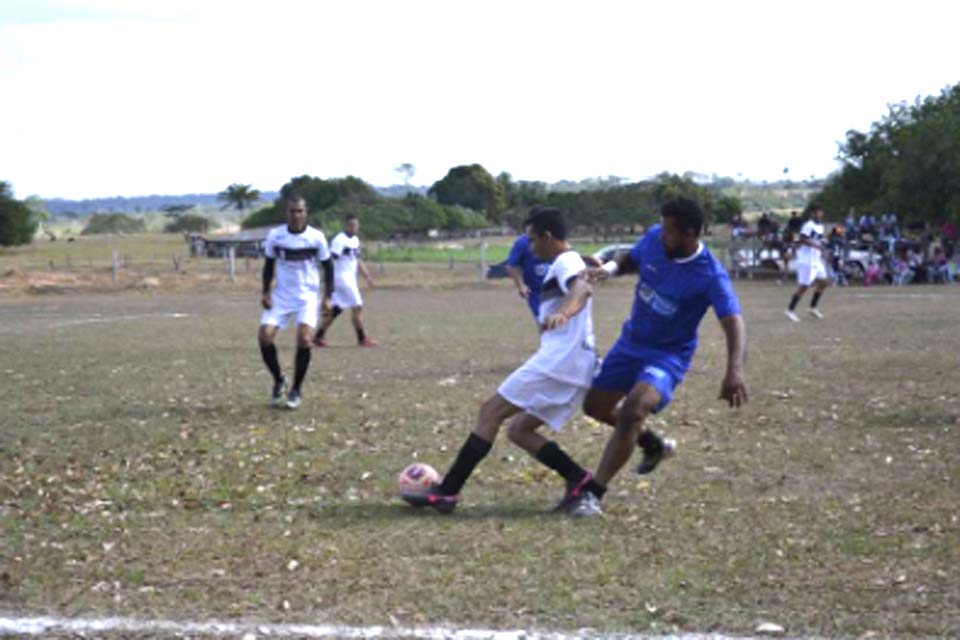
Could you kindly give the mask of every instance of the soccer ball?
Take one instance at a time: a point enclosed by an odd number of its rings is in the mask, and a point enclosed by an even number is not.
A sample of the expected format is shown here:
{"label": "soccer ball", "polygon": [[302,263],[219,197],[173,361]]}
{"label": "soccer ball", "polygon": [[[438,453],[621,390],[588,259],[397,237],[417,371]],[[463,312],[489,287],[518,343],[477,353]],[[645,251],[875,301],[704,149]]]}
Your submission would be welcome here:
{"label": "soccer ball", "polygon": [[402,470],[398,476],[397,482],[399,493],[411,493],[424,492],[434,484],[439,483],[441,479],[439,474],[432,466],[422,463],[412,463]]}

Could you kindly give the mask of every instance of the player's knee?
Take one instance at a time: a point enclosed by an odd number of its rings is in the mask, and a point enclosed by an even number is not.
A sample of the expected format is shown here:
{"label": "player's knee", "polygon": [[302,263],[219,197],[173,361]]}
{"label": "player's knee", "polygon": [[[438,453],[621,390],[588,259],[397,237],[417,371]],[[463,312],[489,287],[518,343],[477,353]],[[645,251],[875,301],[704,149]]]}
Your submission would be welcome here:
{"label": "player's knee", "polygon": [[261,327],[258,332],[258,341],[260,346],[267,347],[274,343],[274,337],[272,333],[268,331],[265,327]]}
{"label": "player's knee", "polygon": [[583,412],[588,416],[594,419],[611,425],[615,424],[612,407],[607,403],[598,400],[588,395],[583,404]]}

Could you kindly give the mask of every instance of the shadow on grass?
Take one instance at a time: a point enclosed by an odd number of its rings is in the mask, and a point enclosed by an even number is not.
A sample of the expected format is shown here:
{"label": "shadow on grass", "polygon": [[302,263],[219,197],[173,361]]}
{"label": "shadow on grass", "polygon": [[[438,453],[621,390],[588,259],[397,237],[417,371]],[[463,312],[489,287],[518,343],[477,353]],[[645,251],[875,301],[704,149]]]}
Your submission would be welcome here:
{"label": "shadow on grass", "polygon": [[363,503],[328,505],[309,508],[308,514],[310,518],[323,519],[341,518],[345,520],[380,521],[388,521],[414,519],[438,519],[445,522],[451,522],[485,520],[524,520],[533,519],[558,520],[568,517],[562,514],[554,514],[542,506],[522,503],[512,503],[500,505],[485,504],[477,505],[461,505],[451,514],[442,514],[430,508],[417,508],[405,504]]}

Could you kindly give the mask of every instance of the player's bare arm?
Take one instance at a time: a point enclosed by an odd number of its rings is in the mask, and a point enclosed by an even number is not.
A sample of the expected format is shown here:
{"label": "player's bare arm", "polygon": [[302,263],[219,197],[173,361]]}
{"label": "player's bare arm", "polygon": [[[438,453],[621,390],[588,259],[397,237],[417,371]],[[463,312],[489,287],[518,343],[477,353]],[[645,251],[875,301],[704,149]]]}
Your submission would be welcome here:
{"label": "player's bare arm", "polygon": [[365,264],[362,260],[358,260],[357,267],[358,265],[358,270],[364,278],[370,287],[376,287],[375,283],[370,273]]}
{"label": "player's bare arm", "polygon": [[618,255],[615,260],[611,260],[600,266],[589,268],[586,273],[587,280],[591,283],[601,282],[611,277],[624,274],[633,273],[637,272],[637,267],[633,261],[629,252],[625,252]]}
{"label": "player's bare arm", "polygon": [[334,268],[331,258],[318,261],[323,270],[324,293],[321,303],[322,310],[326,313],[331,309],[331,302],[330,302],[334,287]]}
{"label": "player's bare arm", "polygon": [[744,377],[746,354],[746,335],[745,324],[740,314],[734,314],[720,319],[720,323],[725,335],[727,348],[727,368],[722,384],[719,398],[727,401],[731,407],[739,407],[747,402],[748,398]]}
{"label": "player's bare arm", "polygon": [[506,270],[508,275],[513,281],[517,289],[519,296],[526,300],[529,299],[530,293],[529,287],[522,281],[522,271],[512,265],[507,265]]}
{"label": "player's bare arm", "polygon": [[547,331],[561,327],[584,308],[593,291],[585,276],[585,271],[570,280],[567,294],[564,297],[558,310],[545,319],[542,326],[543,330]]}
{"label": "player's bare arm", "polygon": [[266,258],[262,274],[262,297],[261,304],[264,309],[269,309],[272,307],[271,292],[271,286],[274,274],[275,266],[275,258]]}

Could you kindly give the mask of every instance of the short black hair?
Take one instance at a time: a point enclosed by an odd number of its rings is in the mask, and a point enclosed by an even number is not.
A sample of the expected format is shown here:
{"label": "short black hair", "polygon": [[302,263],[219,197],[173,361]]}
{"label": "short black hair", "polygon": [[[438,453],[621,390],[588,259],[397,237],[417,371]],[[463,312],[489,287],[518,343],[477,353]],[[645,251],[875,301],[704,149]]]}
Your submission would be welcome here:
{"label": "short black hair", "polygon": [[816,211],[824,211],[823,206],[819,203],[814,202],[808,206],[806,211],[807,215],[812,215]]}
{"label": "short black hair", "polygon": [[343,216],[345,217],[343,218],[344,222],[348,222],[352,220],[359,220],[358,216],[353,213],[349,213]]}
{"label": "short black hair", "polygon": [[567,225],[562,213],[558,208],[537,206],[533,208],[524,223],[524,227],[530,227],[537,236],[542,236],[549,232],[556,240],[566,240],[567,234]]}
{"label": "short black hair", "polygon": [[290,204],[297,202],[302,202],[307,209],[307,203],[305,198],[300,194],[296,192],[290,192],[285,195],[283,200],[284,204],[284,211],[289,208]]}
{"label": "short black hair", "polygon": [[682,231],[691,230],[699,236],[704,224],[704,214],[703,210],[698,202],[690,198],[682,197],[678,197],[667,201],[662,204],[660,212],[661,216],[665,218],[674,218],[677,228]]}

